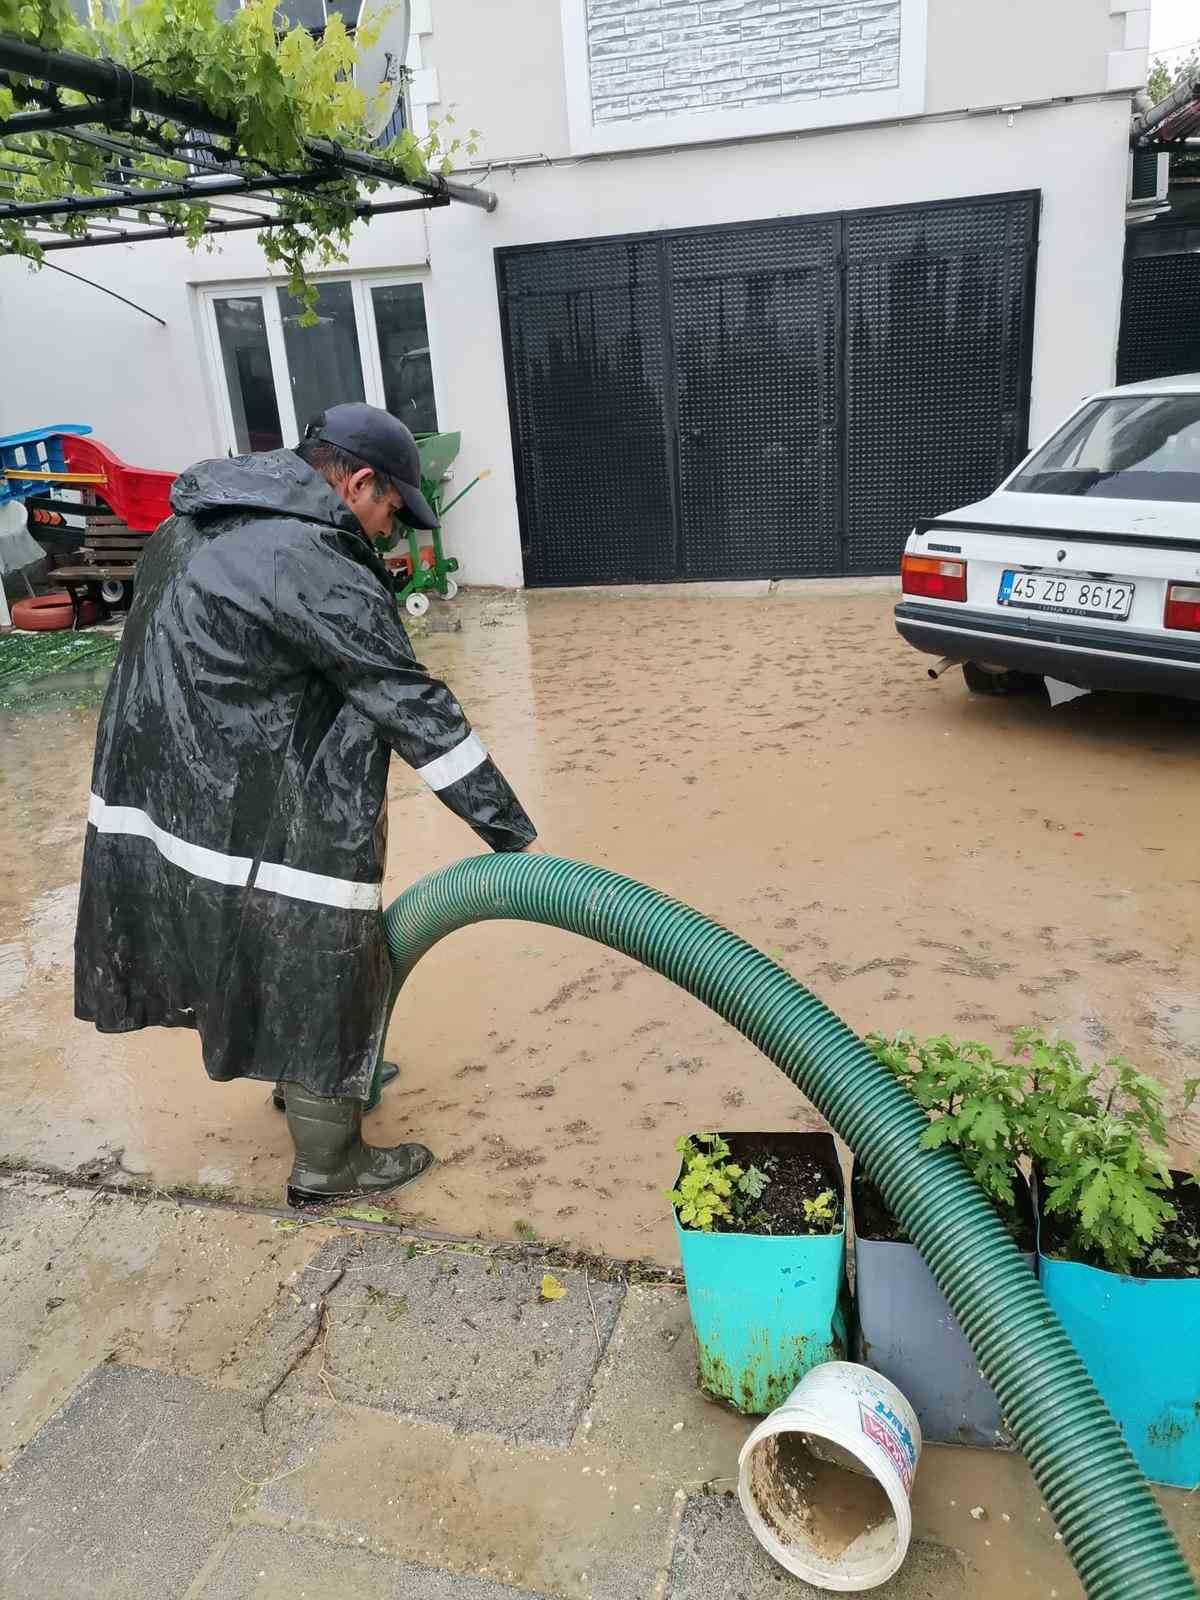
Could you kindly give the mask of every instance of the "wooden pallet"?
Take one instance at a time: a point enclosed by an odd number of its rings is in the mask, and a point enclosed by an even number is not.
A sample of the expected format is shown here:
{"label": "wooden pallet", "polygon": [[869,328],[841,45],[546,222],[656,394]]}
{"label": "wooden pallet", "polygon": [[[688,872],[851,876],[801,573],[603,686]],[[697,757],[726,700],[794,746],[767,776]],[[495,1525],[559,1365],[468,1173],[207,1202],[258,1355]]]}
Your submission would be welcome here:
{"label": "wooden pallet", "polygon": [[69,589],[76,606],[91,585],[110,580],[129,582],[134,578],[137,565],[151,534],[132,530],[119,518],[107,513],[89,511],[86,518],[86,531],[83,546],[73,553],[75,560],[53,570],[51,577]]}

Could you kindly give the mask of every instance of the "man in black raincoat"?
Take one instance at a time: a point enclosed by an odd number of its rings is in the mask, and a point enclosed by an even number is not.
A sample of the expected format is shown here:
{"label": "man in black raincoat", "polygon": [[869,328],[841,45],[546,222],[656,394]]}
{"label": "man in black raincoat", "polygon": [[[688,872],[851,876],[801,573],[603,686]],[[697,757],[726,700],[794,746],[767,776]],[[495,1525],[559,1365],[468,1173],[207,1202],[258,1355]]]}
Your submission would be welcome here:
{"label": "man in black raincoat", "polygon": [[98,730],[76,939],[76,1015],[106,1033],[160,1026],[196,1028],[210,1077],[282,1081],[296,1157],[287,1189],[290,1204],[388,1189],[419,1175],[434,1159],[420,1144],[380,1150],[362,1143],[361,1121],[381,1057],[393,979],[381,918],[389,759],[394,749],[494,851],[522,851],[534,845],[534,828],[449,690],[414,659],[387,573],[371,542],[391,532],[397,518],[428,529],[436,520],[421,492],[418,449],[404,424],[377,408],[355,403],[333,407],[310,424],[300,448],[201,463],[180,475],[170,495],[174,513],[149,541]]}

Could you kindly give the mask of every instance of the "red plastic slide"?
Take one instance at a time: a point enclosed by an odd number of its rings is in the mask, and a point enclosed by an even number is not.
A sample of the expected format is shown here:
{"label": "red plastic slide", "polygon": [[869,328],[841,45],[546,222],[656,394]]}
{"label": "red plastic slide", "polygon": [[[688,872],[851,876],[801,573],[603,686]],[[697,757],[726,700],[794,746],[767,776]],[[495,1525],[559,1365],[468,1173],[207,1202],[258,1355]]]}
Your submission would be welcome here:
{"label": "red plastic slide", "polygon": [[105,481],[93,490],[130,529],[151,533],[171,512],[168,495],[177,475],[167,471],[131,467],[91,436],[63,435],[66,460],[71,471],[103,474]]}

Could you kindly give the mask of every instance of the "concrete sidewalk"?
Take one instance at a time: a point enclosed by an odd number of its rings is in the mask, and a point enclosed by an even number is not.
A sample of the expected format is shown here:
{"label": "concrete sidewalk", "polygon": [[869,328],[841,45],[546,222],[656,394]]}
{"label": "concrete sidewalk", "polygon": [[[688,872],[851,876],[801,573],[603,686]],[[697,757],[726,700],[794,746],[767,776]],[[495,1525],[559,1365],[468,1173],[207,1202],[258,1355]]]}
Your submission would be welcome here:
{"label": "concrete sidewalk", "polygon": [[[587,1267],[552,1266],[508,1248],[421,1240],[342,1224],[299,1225],[259,1214],[74,1188],[8,1173],[0,1181],[0,1586],[6,1600],[299,1600],[522,1600],[751,1600],[815,1594],[773,1564],[752,1539],[731,1493],[738,1449],[752,1424],[700,1398],[686,1301],[677,1284],[608,1281]],[[982,1600],[986,1596],[1076,1596],[1080,1591],[1023,1463],[1017,1458],[930,1447],[922,1458],[914,1509],[919,1543],[880,1600]],[[1196,1518],[1176,1495],[1169,1511],[1198,1559]],[[549,1269],[566,1292],[548,1303],[539,1292]]]}

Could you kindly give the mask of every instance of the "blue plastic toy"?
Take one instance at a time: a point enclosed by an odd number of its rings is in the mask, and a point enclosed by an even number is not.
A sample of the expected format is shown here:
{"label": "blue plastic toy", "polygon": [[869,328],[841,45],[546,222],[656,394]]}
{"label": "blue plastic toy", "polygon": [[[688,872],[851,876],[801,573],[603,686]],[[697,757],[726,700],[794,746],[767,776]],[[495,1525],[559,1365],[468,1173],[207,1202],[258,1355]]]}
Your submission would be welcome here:
{"label": "blue plastic toy", "polygon": [[55,486],[46,477],[27,479],[8,475],[21,470],[51,475],[68,487],[76,477],[67,465],[62,442],[62,435],[86,435],[92,432],[91,426],[79,424],[59,424],[49,427],[0,437],[0,507],[14,500],[24,500],[34,495],[45,494]]}

